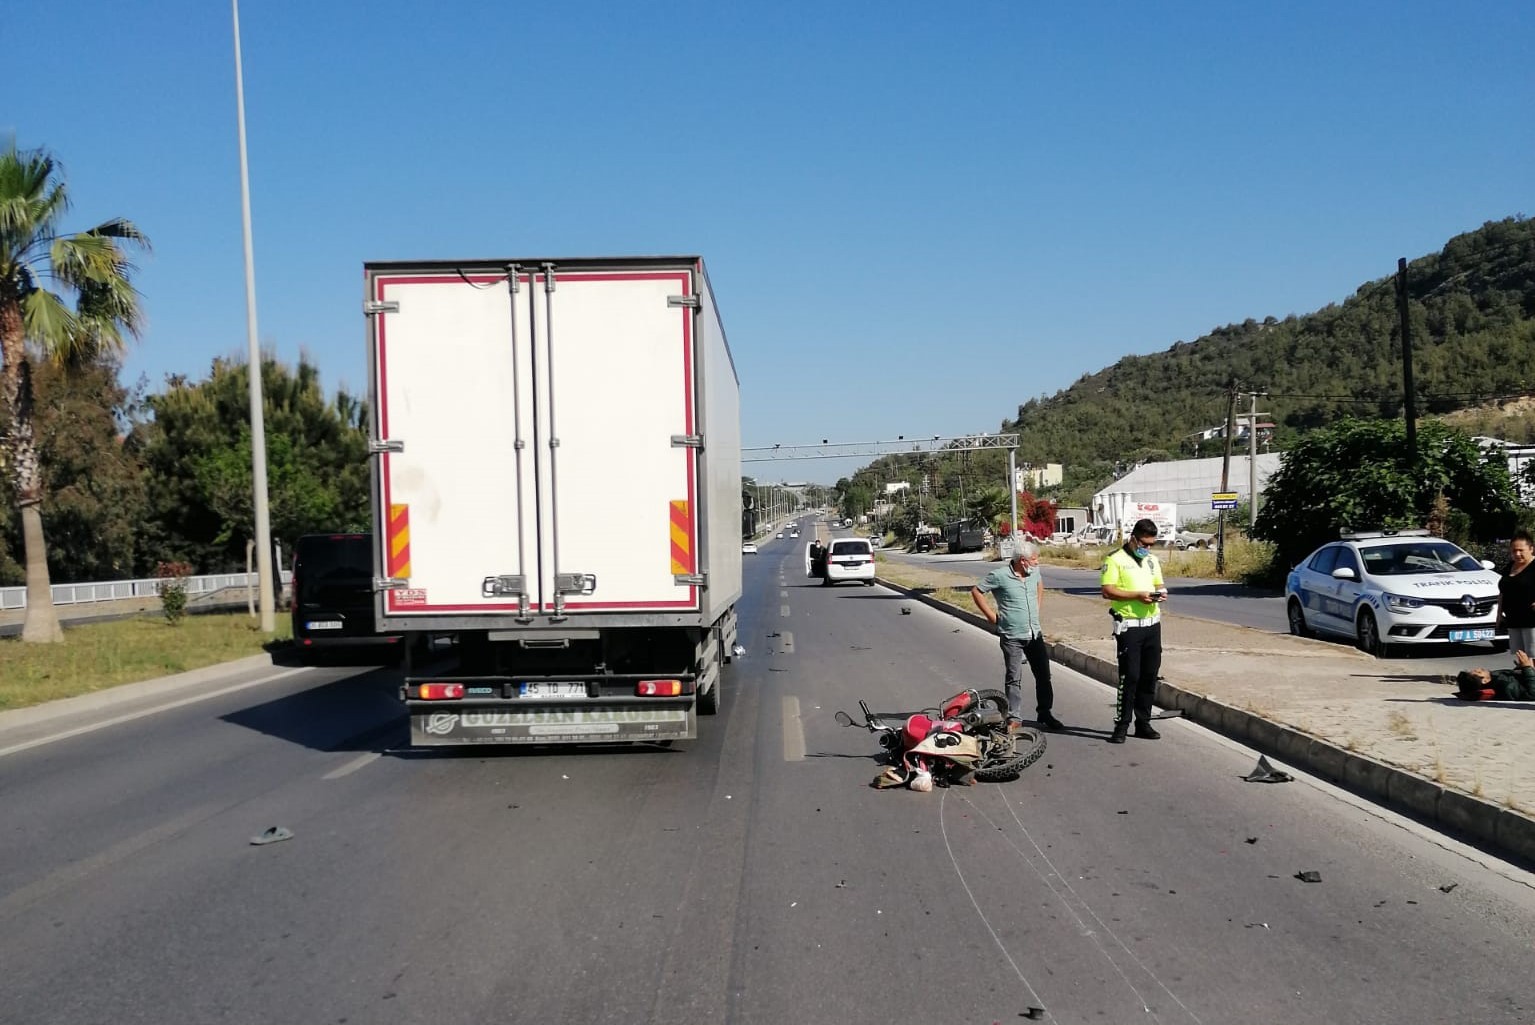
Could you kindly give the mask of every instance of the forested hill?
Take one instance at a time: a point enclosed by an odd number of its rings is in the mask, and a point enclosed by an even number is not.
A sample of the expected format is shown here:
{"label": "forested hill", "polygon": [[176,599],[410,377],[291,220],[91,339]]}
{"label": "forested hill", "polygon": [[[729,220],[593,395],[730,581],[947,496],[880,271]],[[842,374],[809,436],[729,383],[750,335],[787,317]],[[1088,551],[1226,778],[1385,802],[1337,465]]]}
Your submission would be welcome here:
{"label": "forested hill", "polygon": [[[1095,463],[1192,455],[1195,434],[1224,420],[1227,389],[1233,378],[1239,389],[1266,392],[1258,411],[1273,414],[1278,449],[1301,432],[1347,414],[1389,417],[1401,416],[1403,399],[1399,318],[1394,274],[1362,285],[1349,299],[1306,315],[1244,321],[1152,355],[1127,357],[1049,397],[1028,401],[1002,429],[1020,431],[1020,458],[1033,463],[1059,462],[1070,468]],[[1450,240],[1441,252],[1410,261],[1408,270],[1414,373],[1420,415],[1447,412],[1502,396],[1535,394],[1535,222],[1521,217],[1494,222]],[[1125,408],[1136,409],[1135,424],[1125,424]],[[1127,451],[1126,440],[1134,437],[1139,450]],[[1207,441],[1199,454],[1216,454]]]}

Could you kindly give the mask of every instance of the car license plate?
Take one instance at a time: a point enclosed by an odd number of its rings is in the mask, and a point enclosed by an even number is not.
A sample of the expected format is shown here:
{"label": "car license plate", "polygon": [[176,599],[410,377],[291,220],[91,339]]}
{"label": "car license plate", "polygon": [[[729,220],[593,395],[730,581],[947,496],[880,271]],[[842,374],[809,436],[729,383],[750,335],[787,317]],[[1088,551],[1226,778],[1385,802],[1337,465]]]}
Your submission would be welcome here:
{"label": "car license plate", "polygon": [[344,624],[340,621],[308,621],[306,625],[309,630],[328,630],[341,629]]}
{"label": "car license plate", "polygon": [[519,685],[519,696],[525,698],[586,698],[588,694],[586,684],[581,682],[555,682],[540,681],[536,682],[524,682]]}
{"label": "car license plate", "polygon": [[1447,638],[1451,641],[1491,640],[1495,637],[1495,630],[1490,628],[1474,629],[1450,630]]}

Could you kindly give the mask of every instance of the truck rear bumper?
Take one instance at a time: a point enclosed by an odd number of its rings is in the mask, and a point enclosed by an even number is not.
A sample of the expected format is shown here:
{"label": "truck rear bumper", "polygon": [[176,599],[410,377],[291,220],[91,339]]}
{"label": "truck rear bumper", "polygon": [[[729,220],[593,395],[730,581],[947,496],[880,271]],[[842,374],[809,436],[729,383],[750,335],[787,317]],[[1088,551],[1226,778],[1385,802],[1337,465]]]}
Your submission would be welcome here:
{"label": "truck rear bumper", "polygon": [[411,743],[415,746],[436,746],[482,744],[526,744],[647,742],[694,739],[697,735],[696,708],[691,694],[685,704],[653,702],[640,707],[603,705],[511,707],[505,704],[477,707],[456,704],[448,708],[439,702],[407,702],[411,728]]}

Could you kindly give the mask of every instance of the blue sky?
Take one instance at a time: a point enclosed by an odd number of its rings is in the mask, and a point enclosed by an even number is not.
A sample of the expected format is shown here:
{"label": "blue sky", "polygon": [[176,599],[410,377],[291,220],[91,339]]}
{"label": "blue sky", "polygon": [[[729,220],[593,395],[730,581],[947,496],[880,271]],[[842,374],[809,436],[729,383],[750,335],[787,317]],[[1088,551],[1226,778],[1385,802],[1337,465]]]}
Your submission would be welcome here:
{"label": "blue sky", "polygon": [[[309,354],[329,386],[365,387],[359,268],[368,259],[699,253],[708,261],[742,382],[747,445],[945,435],[993,429],[1029,397],[1051,393],[1129,353],[1154,352],[1233,320],[1311,311],[1487,220],[1535,211],[1535,76],[1529,61],[1535,6],[1530,1],[1225,4],[832,3],[350,4],[275,0],[241,8],[261,339],[283,360]],[[128,358],[125,377],[203,376],[213,357],[244,352],[245,320],[229,6],[226,2],[81,3],[11,5],[0,41],[0,134],[55,151],[69,176],[77,228],[118,214],[136,220],[156,245],[139,272],[149,329]],[[763,478],[833,480],[858,462],[759,463]]]}

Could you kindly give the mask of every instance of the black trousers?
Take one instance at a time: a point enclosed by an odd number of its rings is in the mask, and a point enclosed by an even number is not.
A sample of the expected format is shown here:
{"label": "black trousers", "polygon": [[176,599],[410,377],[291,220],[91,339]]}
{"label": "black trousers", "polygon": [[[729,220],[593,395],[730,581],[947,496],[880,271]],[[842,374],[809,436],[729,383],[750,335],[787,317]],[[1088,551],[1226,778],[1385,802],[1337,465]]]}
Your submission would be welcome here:
{"label": "black trousers", "polygon": [[1157,680],[1159,675],[1162,651],[1160,623],[1147,626],[1130,627],[1115,636],[1118,670],[1118,681],[1116,705],[1116,724],[1128,724],[1133,710],[1135,720],[1142,723],[1150,721],[1153,711]]}

